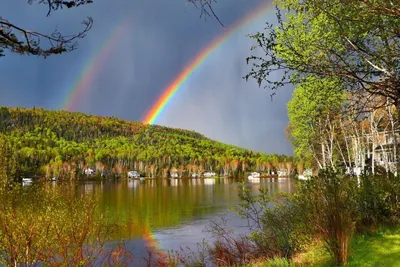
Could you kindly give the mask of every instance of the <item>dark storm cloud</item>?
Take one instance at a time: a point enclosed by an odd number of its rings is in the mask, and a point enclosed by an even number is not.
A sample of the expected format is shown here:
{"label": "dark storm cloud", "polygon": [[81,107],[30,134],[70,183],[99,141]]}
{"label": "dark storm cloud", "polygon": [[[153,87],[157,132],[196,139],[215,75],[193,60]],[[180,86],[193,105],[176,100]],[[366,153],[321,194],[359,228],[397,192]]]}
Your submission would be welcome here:
{"label": "dark storm cloud", "polygon": [[[1,15],[22,26],[50,33],[57,24],[59,30],[68,34],[78,32],[82,27],[79,22],[89,15],[94,18],[94,25],[87,37],[79,41],[79,49],[65,55],[49,57],[45,60],[40,58],[15,55],[8,55],[0,60],[0,70],[2,81],[0,89],[0,105],[19,106],[40,106],[46,108],[59,109],[68,92],[92,55],[102,46],[107,38],[124,18],[130,17],[132,21],[123,38],[119,40],[115,50],[105,61],[104,65],[98,66],[95,80],[81,97],[74,110],[106,116],[115,116],[130,120],[140,120],[165,88],[193,58],[215,38],[224,32],[222,28],[213,18],[199,19],[199,10],[183,1],[148,0],[136,1],[118,1],[118,4],[110,5],[110,1],[94,1],[94,4],[79,8],[54,12],[50,17],[46,17],[46,6],[27,5],[25,1],[5,0],[0,5]],[[165,125],[193,129],[218,140],[266,152],[291,153],[291,147],[285,139],[283,129],[287,123],[286,104],[292,90],[282,91],[271,104],[268,92],[262,90],[253,82],[246,83],[241,78],[246,72],[245,57],[249,55],[249,41],[244,41],[244,34],[262,29],[264,24],[260,21],[226,43],[220,51],[209,58],[181,90],[158,122]],[[239,0],[235,1],[219,1],[215,8],[220,18],[228,27],[248,12],[260,4],[260,0]]]}

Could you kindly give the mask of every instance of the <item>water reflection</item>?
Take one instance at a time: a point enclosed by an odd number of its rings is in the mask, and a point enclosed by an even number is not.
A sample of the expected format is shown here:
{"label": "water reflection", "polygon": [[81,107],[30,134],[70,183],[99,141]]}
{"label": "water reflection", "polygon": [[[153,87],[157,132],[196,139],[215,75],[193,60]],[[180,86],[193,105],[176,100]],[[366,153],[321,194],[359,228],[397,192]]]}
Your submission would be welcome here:
{"label": "water reflection", "polygon": [[[89,182],[82,182],[79,186],[79,191],[91,194],[99,193],[99,207],[102,212],[108,213],[110,217],[121,222],[124,226],[116,238],[125,238],[144,241],[146,246],[157,247],[159,241],[163,249],[165,245],[170,249],[179,246],[201,241],[203,237],[201,231],[209,220],[217,217],[222,213],[239,203],[238,193],[239,181],[228,178],[217,179],[211,178],[194,178],[186,179],[172,178],[167,179],[123,180],[119,181]],[[289,178],[262,178],[257,181],[248,181],[247,186],[256,193],[260,188],[267,189],[271,194],[281,191],[290,193],[295,190]],[[176,240],[176,244],[170,244],[171,240]]]}

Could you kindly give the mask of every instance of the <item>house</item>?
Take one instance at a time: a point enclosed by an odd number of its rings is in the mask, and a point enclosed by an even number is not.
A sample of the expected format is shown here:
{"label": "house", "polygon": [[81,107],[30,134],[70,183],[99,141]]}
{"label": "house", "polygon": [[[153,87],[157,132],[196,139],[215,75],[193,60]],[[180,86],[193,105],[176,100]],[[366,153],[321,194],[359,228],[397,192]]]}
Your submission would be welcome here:
{"label": "house", "polygon": [[364,134],[361,139],[354,136],[349,138],[354,156],[351,163],[352,167],[347,166],[345,170],[347,174],[351,173],[358,176],[370,169],[372,173],[375,173],[378,166],[384,169],[388,172],[390,171],[396,174],[397,168],[397,158],[399,153],[397,150],[398,144],[400,141],[400,136],[399,131],[394,132],[392,131],[379,131],[372,134]]}
{"label": "house", "polygon": [[139,178],[140,176],[140,174],[136,171],[129,171],[128,174],[128,178]]}
{"label": "house", "polygon": [[95,172],[95,170],[91,168],[86,168],[84,171],[85,174],[89,176],[89,175],[93,175]]}

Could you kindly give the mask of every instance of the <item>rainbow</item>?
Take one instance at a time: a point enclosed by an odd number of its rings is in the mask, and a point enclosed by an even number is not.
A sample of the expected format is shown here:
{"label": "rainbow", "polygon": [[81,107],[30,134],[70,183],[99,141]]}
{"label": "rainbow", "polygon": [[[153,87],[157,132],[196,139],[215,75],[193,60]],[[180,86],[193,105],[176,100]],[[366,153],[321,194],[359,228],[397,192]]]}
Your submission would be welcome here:
{"label": "rainbow", "polygon": [[159,118],[163,111],[174,96],[193,73],[215,50],[222,45],[238,31],[246,26],[251,22],[259,18],[264,14],[269,11],[272,6],[272,2],[267,0],[266,3],[262,4],[253,11],[246,15],[221,35],[215,39],[191,61],[167,87],[151,108],[146,114],[142,122],[146,124],[153,124]]}
{"label": "rainbow", "polygon": [[128,18],[119,23],[118,23],[117,27],[109,34],[101,46],[94,52],[85,65],[81,73],[71,87],[67,91],[67,95],[64,99],[62,105],[62,109],[69,110],[73,109],[78,102],[80,98],[90,87],[98,72],[105,64],[105,62],[109,57],[115,50],[120,41],[125,35],[132,23],[132,18]]}

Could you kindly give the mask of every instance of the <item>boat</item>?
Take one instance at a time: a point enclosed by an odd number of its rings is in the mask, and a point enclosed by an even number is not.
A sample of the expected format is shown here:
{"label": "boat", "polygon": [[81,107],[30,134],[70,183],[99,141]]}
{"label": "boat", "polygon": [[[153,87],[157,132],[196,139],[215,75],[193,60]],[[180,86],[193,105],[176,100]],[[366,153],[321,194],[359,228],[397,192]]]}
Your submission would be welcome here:
{"label": "boat", "polygon": [[51,181],[56,181],[57,179],[57,177],[54,177],[49,180]]}
{"label": "boat", "polygon": [[205,177],[215,177],[216,175],[216,173],[214,172],[206,172],[202,175]]}
{"label": "boat", "polygon": [[139,178],[140,176],[140,174],[136,171],[129,171],[128,174],[128,178]]}
{"label": "boat", "polygon": [[287,177],[288,176],[286,171],[277,171],[278,175],[278,177]]}
{"label": "boat", "polygon": [[260,179],[260,173],[256,172],[252,172],[248,177],[248,179]]}
{"label": "boat", "polygon": [[34,180],[31,178],[22,178],[22,182],[25,183],[30,183]]}

